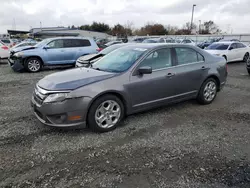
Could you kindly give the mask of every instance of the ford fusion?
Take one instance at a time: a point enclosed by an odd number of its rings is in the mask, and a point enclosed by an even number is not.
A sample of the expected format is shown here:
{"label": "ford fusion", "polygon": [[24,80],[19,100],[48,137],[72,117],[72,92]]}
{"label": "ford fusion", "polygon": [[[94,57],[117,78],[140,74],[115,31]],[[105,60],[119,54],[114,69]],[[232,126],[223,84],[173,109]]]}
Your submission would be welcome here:
{"label": "ford fusion", "polygon": [[119,123],[125,116],[164,105],[190,99],[195,99],[202,104],[209,104],[215,99],[218,91],[224,86],[227,76],[227,70],[225,58],[214,56],[197,47],[183,44],[132,44],[118,49],[108,54],[87,68],[82,67],[53,74],[46,76],[37,83],[32,96],[32,107],[37,118],[44,124],[57,127],[86,126],[97,132],[105,132],[115,129]]}

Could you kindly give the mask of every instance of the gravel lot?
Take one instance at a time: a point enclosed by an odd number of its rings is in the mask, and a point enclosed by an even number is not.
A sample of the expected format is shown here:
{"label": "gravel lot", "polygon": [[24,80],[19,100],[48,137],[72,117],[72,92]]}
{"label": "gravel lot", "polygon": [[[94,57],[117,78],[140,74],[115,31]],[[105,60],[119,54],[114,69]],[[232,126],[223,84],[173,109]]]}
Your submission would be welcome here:
{"label": "gravel lot", "polygon": [[250,188],[250,83],[250,79],[243,63],[229,64],[229,75],[227,84],[223,91],[219,93],[213,104],[206,106],[198,105],[195,101],[191,101],[150,111],[128,117],[119,128],[112,132],[101,134],[96,134],[84,129],[80,130],[59,130],[43,126],[35,118],[30,107],[30,100],[34,84],[45,75],[62,70],[46,71],[35,74],[25,73],[19,74],[14,72],[5,64],[0,64],[0,187],[71,187],[75,188],[80,187],[91,188],[95,187],[144,188],[165,188],[246,188]]}

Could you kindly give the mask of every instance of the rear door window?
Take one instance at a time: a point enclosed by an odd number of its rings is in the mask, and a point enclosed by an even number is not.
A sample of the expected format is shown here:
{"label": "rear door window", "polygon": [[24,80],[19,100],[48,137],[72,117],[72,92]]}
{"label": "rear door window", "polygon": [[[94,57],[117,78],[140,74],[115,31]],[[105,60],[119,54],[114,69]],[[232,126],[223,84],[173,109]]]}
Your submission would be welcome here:
{"label": "rear door window", "polygon": [[73,46],[71,47],[82,47],[91,46],[91,44],[89,40],[85,39],[74,39],[72,40]]}
{"label": "rear door window", "polygon": [[179,65],[183,65],[193,63],[202,62],[204,61],[204,57],[201,54],[190,48],[182,48],[176,47],[178,48],[175,48],[177,59],[178,66]]}

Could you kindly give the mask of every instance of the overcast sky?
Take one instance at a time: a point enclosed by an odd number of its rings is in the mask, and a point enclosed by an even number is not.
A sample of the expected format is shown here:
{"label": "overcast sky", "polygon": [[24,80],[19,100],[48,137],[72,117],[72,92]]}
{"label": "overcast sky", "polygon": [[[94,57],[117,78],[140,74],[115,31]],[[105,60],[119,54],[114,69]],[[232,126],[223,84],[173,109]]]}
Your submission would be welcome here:
{"label": "overcast sky", "polygon": [[200,19],[202,21],[212,20],[224,31],[236,33],[250,33],[250,0],[0,0],[0,33],[6,33],[8,29],[14,29],[16,24],[16,30],[28,30],[32,27],[40,27],[40,20],[43,27],[59,26],[67,26],[71,25],[80,26],[80,25],[92,23],[92,21],[104,22],[113,25],[117,23],[124,24],[129,20],[133,22],[135,27],[140,27],[149,22],[162,23],[160,24],[167,25],[169,24],[181,27],[184,24],[191,21],[191,13],[192,5],[196,4],[194,17],[194,21],[197,25]]}

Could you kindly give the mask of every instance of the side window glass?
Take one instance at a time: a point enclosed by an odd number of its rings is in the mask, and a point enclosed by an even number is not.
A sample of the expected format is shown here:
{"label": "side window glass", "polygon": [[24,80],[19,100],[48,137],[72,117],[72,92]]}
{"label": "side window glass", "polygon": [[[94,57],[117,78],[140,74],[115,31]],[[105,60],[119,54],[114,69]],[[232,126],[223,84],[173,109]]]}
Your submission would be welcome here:
{"label": "side window glass", "polygon": [[91,46],[91,44],[89,40],[85,39],[80,39],[79,41],[80,47]]}
{"label": "side window glass", "polygon": [[232,45],[231,43],[231,48],[234,49],[238,48],[237,47],[235,43],[233,43]]}
{"label": "side window glass", "polygon": [[64,47],[63,44],[63,40],[55,40],[51,42],[47,45],[51,48],[55,48],[53,49],[59,48],[63,48]]}
{"label": "side window glass", "polygon": [[198,62],[202,62],[200,61],[204,62],[205,60],[203,56],[197,52],[197,54]]}
{"label": "side window glass", "polygon": [[199,61],[198,59],[197,52],[189,48],[175,48],[178,64],[179,65],[183,65],[191,63],[194,63]]}
{"label": "side window glass", "polygon": [[67,39],[65,39],[63,40],[64,44],[64,48],[71,48],[73,45],[73,40]]}
{"label": "side window glass", "polygon": [[171,50],[170,48],[166,48],[164,49],[160,49],[153,52],[147,56],[139,66],[139,67],[148,66],[152,67],[152,70],[155,70],[165,68],[172,66],[171,59]]}
{"label": "side window glass", "polygon": [[159,43],[164,43],[164,39],[162,37],[159,41]]}

